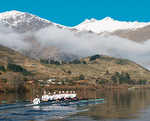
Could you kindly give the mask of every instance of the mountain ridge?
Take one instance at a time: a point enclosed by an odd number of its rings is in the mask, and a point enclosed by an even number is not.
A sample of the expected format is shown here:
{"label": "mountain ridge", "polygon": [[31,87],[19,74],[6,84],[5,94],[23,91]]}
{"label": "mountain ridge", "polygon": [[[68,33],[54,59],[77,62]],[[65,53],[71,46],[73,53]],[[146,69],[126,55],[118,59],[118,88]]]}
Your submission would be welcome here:
{"label": "mountain ridge", "polygon": [[[86,19],[84,21],[77,25],[73,27],[64,26],[57,23],[52,22],[46,19],[41,18],[37,16],[26,12],[22,12],[14,10],[11,11],[7,11],[7,12],[0,13],[0,25],[4,25],[5,26],[15,28],[13,29],[17,30],[17,26],[20,30],[21,28],[20,26],[28,27],[28,28],[25,29],[21,31],[22,30],[17,31],[17,32],[21,32],[34,31],[47,27],[51,26],[55,26],[62,29],[69,29],[73,31],[75,30],[79,32],[91,31],[99,34],[102,33],[106,32],[111,33],[117,30],[136,30],[136,29],[144,27],[150,25],[150,22],[136,22],[138,21],[130,22],[114,20],[113,18],[109,17],[104,17],[106,18],[99,20],[94,19],[96,18]],[[23,21],[26,24],[24,25],[23,26]],[[28,26],[32,26],[30,27]]]}
{"label": "mountain ridge", "polygon": [[136,30],[136,29],[144,27],[150,25],[150,22],[147,23],[143,22],[139,22],[135,21],[133,22],[128,22],[115,20],[109,17],[107,17],[101,20],[97,20],[93,18],[89,20],[87,19],[80,24],[74,27],[75,28],[79,30],[83,31],[87,30],[92,31],[99,34],[102,33],[106,32],[111,33],[117,30]]}

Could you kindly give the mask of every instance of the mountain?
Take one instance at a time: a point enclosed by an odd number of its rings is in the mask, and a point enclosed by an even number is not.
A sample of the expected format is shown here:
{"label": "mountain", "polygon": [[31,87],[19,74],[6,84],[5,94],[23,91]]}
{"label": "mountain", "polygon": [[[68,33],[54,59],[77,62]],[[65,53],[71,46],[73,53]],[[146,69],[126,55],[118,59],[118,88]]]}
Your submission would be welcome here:
{"label": "mountain", "polygon": [[[113,19],[109,17],[107,17],[101,20],[92,19],[90,20],[87,19],[82,23],[74,27],[69,27],[63,26],[41,18],[37,16],[25,12],[13,11],[8,12],[0,13],[0,43],[17,51],[29,57],[37,60],[44,59],[52,59],[60,61],[70,61],[76,59],[78,59],[98,53],[101,54],[105,54],[116,57],[120,57],[133,60],[138,63],[143,65],[146,67],[143,60],[149,61],[149,55],[148,57],[149,50],[139,51],[145,53],[136,56],[134,51],[135,47],[138,47],[138,50],[141,50],[140,45],[130,42],[127,39],[138,42],[142,42],[150,39],[149,30],[150,32],[150,23],[140,22],[134,21],[136,22],[132,22],[118,21]],[[128,45],[128,46],[124,48],[121,45],[117,46],[113,43],[120,43],[120,44],[124,43]],[[140,59],[143,54],[146,57],[141,61],[135,61]],[[19,44],[21,40],[21,43],[25,43],[23,47]],[[135,58],[130,58],[130,55],[135,55]],[[110,38],[113,36],[117,36],[119,38]],[[122,38],[126,38],[123,41]],[[8,43],[7,40],[11,40]],[[11,46],[12,42],[14,44]],[[127,55],[129,52],[129,56]],[[5,29],[4,31],[3,26]]]}
{"label": "mountain", "polygon": [[129,30],[127,31],[131,30],[129,31],[135,30],[139,28],[143,28],[144,27],[150,25],[150,21],[149,23],[140,22],[134,21],[136,22],[125,22],[125,21],[123,22],[115,20],[109,17],[107,17],[101,20],[97,20],[93,18],[89,20],[87,18],[85,21],[78,25],[73,28],[75,28],[81,31],[91,31],[98,34],[106,33],[110,33],[114,32],[118,30]]}
{"label": "mountain", "polygon": [[23,33],[29,31],[36,31],[49,26],[56,26],[61,28],[64,26],[57,24],[56,24],[45,19],[43,19],[39,17],[25,12],[16,11],[12,10],[14,11],[3,12],[5,13],[0,13],[0,26],[3,26],[13,29],[17,32]]}
{"label": "mountain", "polygon": [[[65,27],[61,25],[57,24],[41,18],[37,16],[25,12],[15,11],[7,11],[9,12],[0,13],[0,26],[9,29],[7,28],[11,29],[7,31],[13,30],[13,32],[15,32],[23,34],[28,32],[32,35],[25,34],[24,37],[21,37],[23,42],[28,43],[29,45],[27,48],[19,49],[20,50],[16,49],[16,50],[29,57],[38,60],[42,59],[40,58],[47,59],[52,59],[61,61],[65,60],[68,61],[79,58],[77,55],[67,52],[66,50],[60,47],[56,46],[43,46],[40,44],[42,43],[37,41],[35,36],[33,35],[32,34],[33,33],[39,30],[49,27],[53,27],[58,29],[64,29]],[[22,34],[21,36],[23,36]],[[13,48],[14,50],[14,47]]]}
{"label": "mountain", "polygon": [[118,21],[113,19],[109,17],[107,17],[101,20],[97,20],[93,18],[89,20],[90,19],[86,19],[85,21],[74,27],[69,27],[58,24],[55,23],[45,19],[43,19],[37,16],[26,12],[22,12],[13,10],[14,11],[3,12],[5,13],[0,13],[0,26],[4,26],[15,30],[16,32],[20,32],[22,33],[30,31],[36,31],[50,26],[57,27],[61,29],[68,29],[75,32],[88,32],[90,31],[98,34],[111,33],[118,31],[126,31],[124,30],[130,31],[134,31],[136,30],[147,26],[150,25],[150,22],[147,23],[143,22],[136,22],[138,21],[132,22]]}

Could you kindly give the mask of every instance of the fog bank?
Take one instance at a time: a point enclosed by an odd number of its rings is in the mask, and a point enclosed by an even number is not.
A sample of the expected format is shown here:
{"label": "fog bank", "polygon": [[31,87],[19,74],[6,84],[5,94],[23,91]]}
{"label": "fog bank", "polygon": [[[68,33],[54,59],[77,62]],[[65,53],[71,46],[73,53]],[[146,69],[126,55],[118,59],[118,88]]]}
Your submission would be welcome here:
{"label": "fog bank", "polygon": [[114,57],[128,59],[137,63],[149,69],[150,69],[150,40],[145,41],[147,42],[142,43],[138,43],[131,41],[127,39],[123,39],[118,37],[112,36],[106,37],[95,34],[84,33],[80,34],[76,34],[71,31],[67,29],[63,30],[55,27],[50,27],[48,28],[42,29],[34,33],[30,32],[23,34],[18,34],[14,32],[13,31],[13,30],[6,31],[4,28],[0,28],[0,44],[4,45],[11,48],[18,50],[29,47],[28,43],[27,43],[23,41],[25,37],[31,35],[35,37],[35,41],[39,42],[43,48],[46,47],[54,45],[56,46],[60,46],[64,49],[71,53],[74,53],[83,57],[90,56],[96,54],[100,54],[112,56]]}

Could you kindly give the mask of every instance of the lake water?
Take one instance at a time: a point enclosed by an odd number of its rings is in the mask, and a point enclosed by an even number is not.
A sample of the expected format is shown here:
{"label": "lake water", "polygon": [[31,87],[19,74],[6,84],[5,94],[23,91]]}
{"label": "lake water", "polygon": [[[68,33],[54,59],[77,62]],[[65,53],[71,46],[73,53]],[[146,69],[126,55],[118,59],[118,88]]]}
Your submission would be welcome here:
{"label": "lake water", "polygon": [[[70,106],[54,104],[55,105],[34,106],[30,106],[26,107],[27,103],[29,102],[20,102],[23,101],[29,100],[33,99],[36,94],[34,93],[0,93],[0,102],[1,102],[0,107],[0,120],[16,121],[25,120],[30,120],[34,121],[35,120],[46,121],[50,120],[77,121],[75,120],[84,121],[116,121],[131,121],[149,121],[150,119],[150,90],[141,90],[129,91],[117,90],[115,91],[78,91],[77,93],[79,97],[88,98],[105,98],[105,101],[101,103],[88,105],[68,105]],[[9,101],[10,102],[4,102],[2,103],[1,101]],[[43,94],[39,93],[39,97]]]}

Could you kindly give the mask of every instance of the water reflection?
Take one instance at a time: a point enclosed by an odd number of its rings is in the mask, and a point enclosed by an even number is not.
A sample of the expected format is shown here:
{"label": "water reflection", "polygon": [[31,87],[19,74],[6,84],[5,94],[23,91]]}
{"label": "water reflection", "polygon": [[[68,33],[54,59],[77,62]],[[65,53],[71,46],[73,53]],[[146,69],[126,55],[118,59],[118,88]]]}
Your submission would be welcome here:
{"label": "water reflection", "polygon": [[150,90],[142,90],[130,91],[122,90],[110,91],[106,90],[108,91],[98,92],[85,93],[80,92],[82,96],[86,96],[86,98],[95,98],[104,97],[106,100],[106,102],[102,105],[89,106],[88,108],[91,109],[86,112],[81,113],[75,116],[88,116],[89,118],[98,119],[136,119],[140,118],[140,117],[139,113],[140,115],[144,109],[145,110],[150,104]]}

